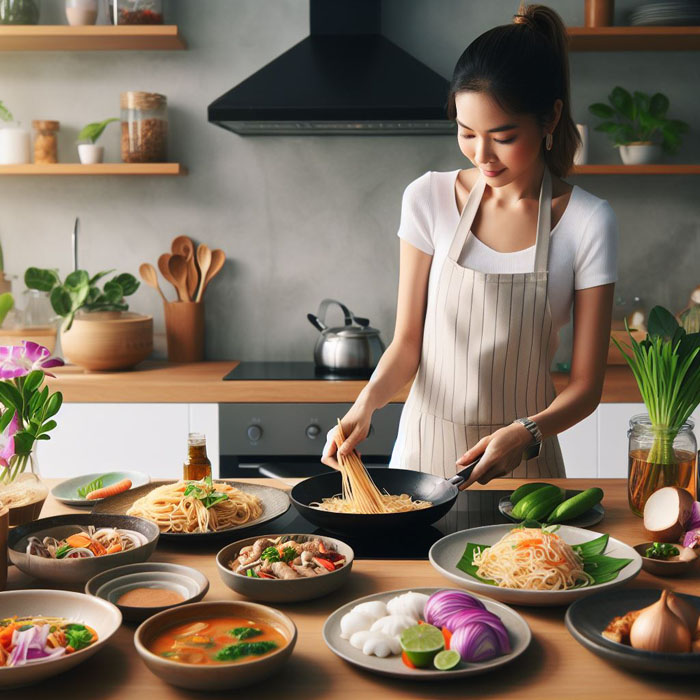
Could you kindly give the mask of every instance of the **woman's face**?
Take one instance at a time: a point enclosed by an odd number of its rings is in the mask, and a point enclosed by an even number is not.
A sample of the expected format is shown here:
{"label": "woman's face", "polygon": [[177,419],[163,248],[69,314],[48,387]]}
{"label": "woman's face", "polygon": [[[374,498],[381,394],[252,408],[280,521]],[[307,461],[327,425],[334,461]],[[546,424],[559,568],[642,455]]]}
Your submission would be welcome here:
{"label": "woman's face", "polygon": [[515,115],[504,111],[490,95],[481,92],[463,91],[456,94],[455,98],[458,128],[458,140],[461,151],[483,174],[492,186],[500,187],[514,181],[533,168],[540,157],[543,142],[546,132],[533,115]]}

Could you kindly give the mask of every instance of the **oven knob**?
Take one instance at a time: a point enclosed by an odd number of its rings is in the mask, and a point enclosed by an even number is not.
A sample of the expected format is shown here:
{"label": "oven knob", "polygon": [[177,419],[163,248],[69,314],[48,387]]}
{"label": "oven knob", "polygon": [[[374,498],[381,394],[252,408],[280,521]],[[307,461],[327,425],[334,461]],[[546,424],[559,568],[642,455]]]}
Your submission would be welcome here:
{"label": "oven knob", "polygon": [[315,424],[311,424],[307,426],[305,432],[308,439],[315,440],[321,433],[321,427]]}
{"label": "oven knob", "polygon": [[263,434],[263,429],[258,425],[254,424],[247,427],[247,436],[250,442],[258,442],[261,438]]}

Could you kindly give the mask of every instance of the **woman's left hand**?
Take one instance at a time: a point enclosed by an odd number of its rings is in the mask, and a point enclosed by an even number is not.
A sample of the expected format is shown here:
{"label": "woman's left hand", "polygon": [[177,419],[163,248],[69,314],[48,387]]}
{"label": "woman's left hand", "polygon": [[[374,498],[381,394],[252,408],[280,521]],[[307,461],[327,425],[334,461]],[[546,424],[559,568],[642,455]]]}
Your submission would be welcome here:
{"label": "woman's left hand", "polygon": [[468,480],[459,486],[459,490],[464,490],[477,481],[482,484],[486,484],[491,480],[509,473],[519,465],[522,460],[522,454],[524,450],[532,441],[532,436],[525,426],[519,423],[514,423],[498,429],[493,433],[483,438],[472,448],[463,455],[456,463],[458,471],[482,455],[481,459],[474,469]]}

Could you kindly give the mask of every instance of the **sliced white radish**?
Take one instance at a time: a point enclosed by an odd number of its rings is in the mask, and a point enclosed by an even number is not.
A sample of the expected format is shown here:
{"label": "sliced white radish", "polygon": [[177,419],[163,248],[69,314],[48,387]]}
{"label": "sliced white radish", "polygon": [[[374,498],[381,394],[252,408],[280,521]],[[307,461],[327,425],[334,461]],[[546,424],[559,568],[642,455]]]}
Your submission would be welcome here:
{"label": "sliced white radish", "polygon": [[664,487],[653,493],[645,504],[643,517],[645,530],[654,541],[661,542],[677,542],[681,536],[689,519],[693,503],[693,499],[690,493],[682,488],[674,487]]}

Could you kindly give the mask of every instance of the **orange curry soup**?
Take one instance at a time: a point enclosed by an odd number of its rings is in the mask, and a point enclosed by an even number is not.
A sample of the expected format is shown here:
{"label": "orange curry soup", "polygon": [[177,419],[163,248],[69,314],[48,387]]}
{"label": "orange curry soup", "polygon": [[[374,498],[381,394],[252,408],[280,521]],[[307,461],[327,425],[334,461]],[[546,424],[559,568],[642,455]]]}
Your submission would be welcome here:
{"label": "orange curry soup", "polygon": [[288,639],[277,629],[271,625],[261,621],[236,617],[216,617],[196,621],[192,621],[171,627],[158,634],[148,645],[149,650],[153,653],[176,662],[203,665],[218,665],[224,663],[242,663],[253,661],[287,646]]}

